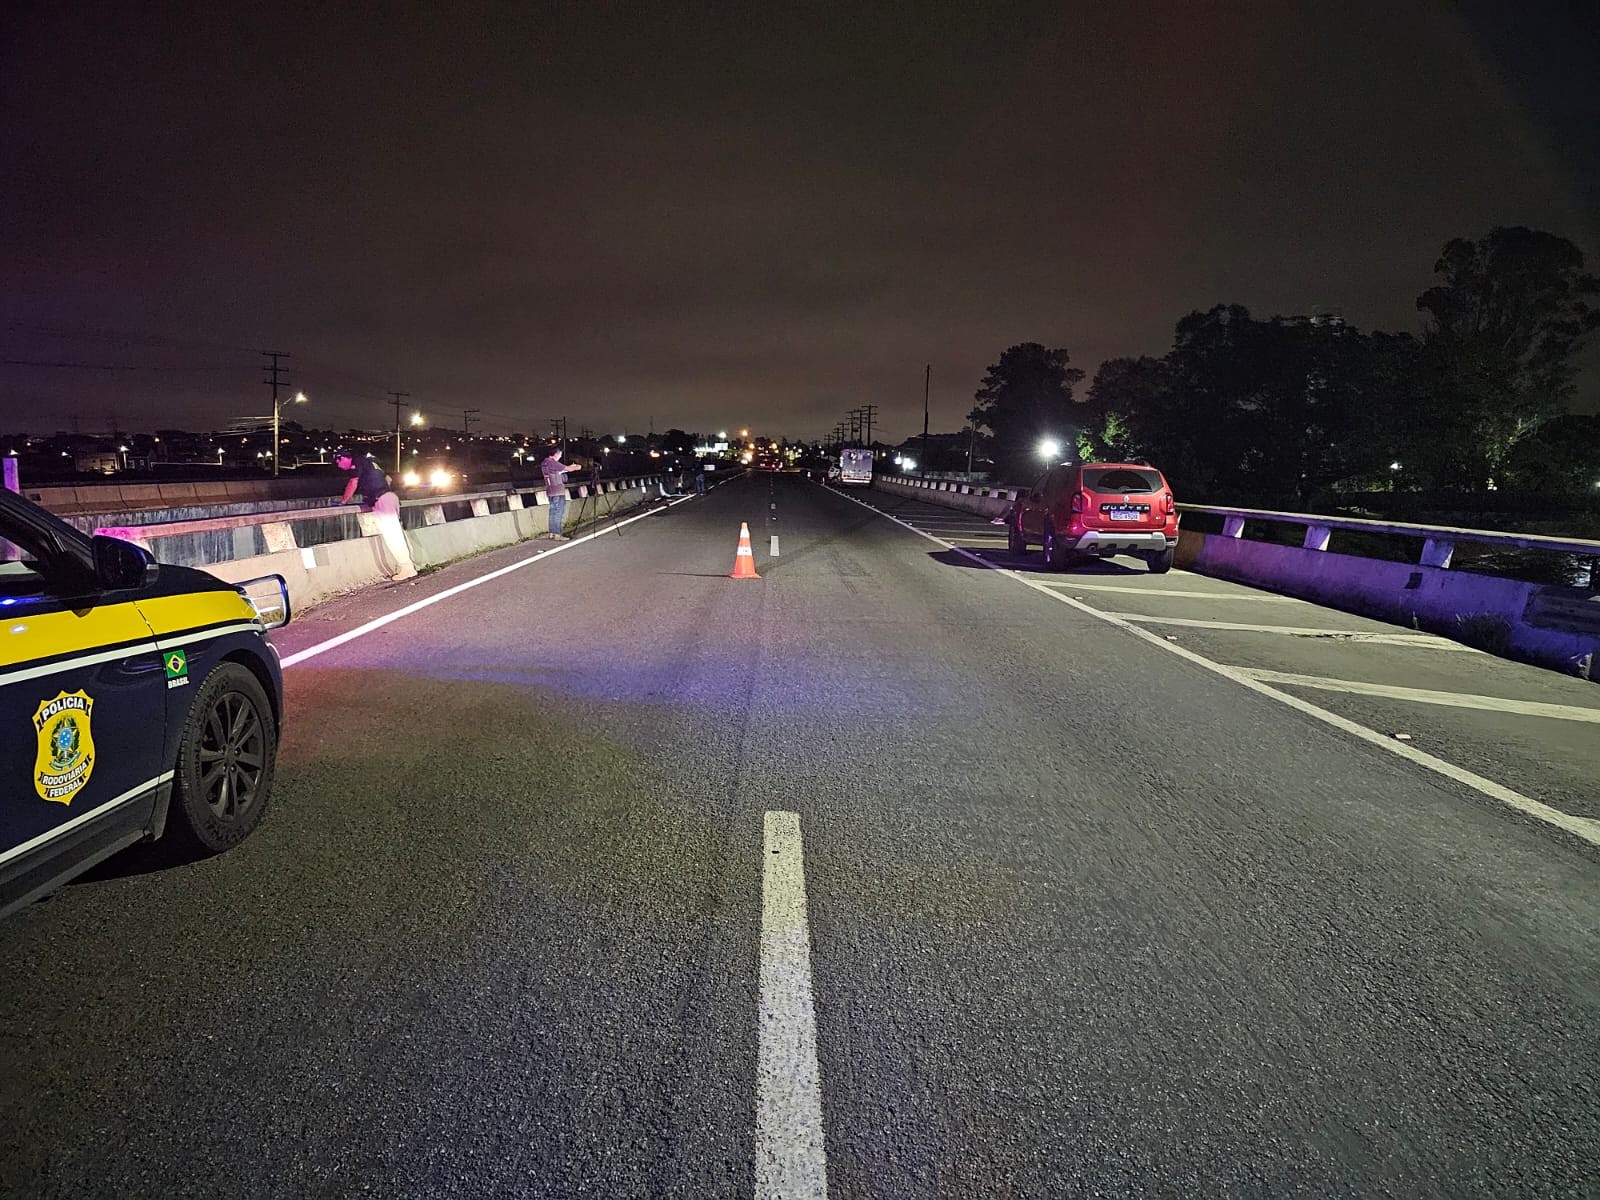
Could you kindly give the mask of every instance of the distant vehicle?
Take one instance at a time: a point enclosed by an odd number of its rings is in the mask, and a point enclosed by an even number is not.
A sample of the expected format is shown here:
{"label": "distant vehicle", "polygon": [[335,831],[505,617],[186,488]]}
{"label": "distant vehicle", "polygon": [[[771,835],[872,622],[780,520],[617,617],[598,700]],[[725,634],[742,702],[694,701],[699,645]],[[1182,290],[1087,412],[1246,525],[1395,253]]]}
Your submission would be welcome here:
{"label": "distant vehicle", "polygon": [[455,490],[463,478],[449,463],[443,460],[431,460],[424,463],[414,464],[404,471],[398,480],[391,481],[409,489],[428,488],[435,492]]}
{"label": "distant vehicle", "polygon": [[1160,471],[1146,464],[1097,463],[1058,466],[1044,473],[1028,492],[1017,499],[1007,516],[1009,550],[1015,555],[1026,554],[1031,545],[1041,545],[1046,565],[1059,570],[1075,557],[1105,557],[1119,553],[1144,558],[1153,573],[1164,573],[1172,567],[1178,536],[1178,519],[1173,492]]}
{"label": "distant vehicle", "polygon": [[852,486],[865,486],[871,484],[873,473],[873,452],[869,449],[850,448],[842,450],[840,454],[838,482],[843,485]]}
{"label": "distant vehicle", "polygon": [[782,460],[777,454],[762,454],[756,458],[755,465],[758,470],[773,471],[778,471],[782,469]]}
{"label": "distant vehicle", "polygon": [[[0,601],[10,630],[0,648],[0,915],[18,908],[136,841],[175,834],[194,852],[214,854],[237,844],[257,826],[269,802],[282,708],[281,671],[265,630],[289,621],[288,592],[277,575],[235,586],[200,570],[156,563],[142,547],[106,535],[88,536],[11,492],[0,491]],[[258,586],[269,587],[271,597],[256,598]]]}

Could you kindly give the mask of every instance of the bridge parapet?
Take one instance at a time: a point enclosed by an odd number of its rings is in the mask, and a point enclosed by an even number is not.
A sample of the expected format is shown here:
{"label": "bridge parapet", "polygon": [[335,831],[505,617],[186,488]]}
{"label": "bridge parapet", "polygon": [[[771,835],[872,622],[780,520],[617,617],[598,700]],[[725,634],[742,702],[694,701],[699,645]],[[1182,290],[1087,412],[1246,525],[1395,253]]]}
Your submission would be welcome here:
{"label": "bridge parapet", "polygon": [[[137,543],[163,561],[202,568],[232,582],[267,574],[282,574],[289,583],[292,603],[298,609],[403,572],[404,567],[424,568],[535,536],[547,529],[547,517],[536,510],[549,504],[541,485],[419,497],[401,500],[400,517],[409,564],[397,564],[383,546],[375,515],[358,505],[330,505],[98,527],[93,531]],[[623,506],[662,490],[662,475],[605,480]],[[586,494],[587,488],[574,485],[573,494]]]}

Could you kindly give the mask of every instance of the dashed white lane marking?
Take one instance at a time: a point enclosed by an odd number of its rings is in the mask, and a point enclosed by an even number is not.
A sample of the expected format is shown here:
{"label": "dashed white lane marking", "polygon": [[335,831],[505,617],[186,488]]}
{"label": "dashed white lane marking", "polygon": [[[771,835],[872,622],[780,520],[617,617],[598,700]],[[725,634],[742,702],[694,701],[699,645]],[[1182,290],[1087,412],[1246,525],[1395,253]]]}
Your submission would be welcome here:
{"label": "dashed white lane marking", "polygon": [[1068,578],[1048,581],[1050,586],[1060,586],[1068,589],[1135,594],[1144,596],[1206,599],[1228,601],[1240,600],[1256,602],[1290,604],[1305,603],[1291,597],[1249,592],[1236,593],[1098,584],[1091,584]]}
{"label": "dashed white lane marking", "polygon": [[1413,688],[1241,667],[1242,673],[1257,681],[1443,706],[1600,724],[1600,709],[1543,702],[1526,701],[1472,694]]}
{"label": "dashed white lane marking", "polygon": [[280,665],[286,669],[345,644],[411,614],[596,538],[605,536],[618,526],[624,526],[649,517],[693,498],[684,497],[625,520],[608,522],[600,530],[539,551],[528,557],[405,606],[343,633],[284,657]]}
{"label": "dashed white lane marking", "polygon": [[810,943],[799,816],[795,812],[769,811],[764,814],[762,918],[759,971],[760,1004],[758,1032],[755,1193],[758,1200],[825,1200],[828,1191],[810,957]]}
{"label": "dashed white lane marking", "polygon": [[1243,669],[1216,662],[1112,614],[1098,610],[1016,572],[1001,567],[978,555],[947,543],[853,497],[845,497],[875,513],[1011,579],[1098,620],[1117,627],[1163,651],[1179,657],[1378,748],[1459,783],[1534,818],[1553,825],[1593,845],[1600,846],[1600,821],[1568,814],[1475,773],[1322,708],[1292,694],[1251,678]]}
{"label": "dashed white lane marking", "polygon": [[769,552],[771,557],[780,557],[779,544],[779,536],[775,534],[770,536],[770,545]]}
{"label": "dashed white lane marking", "polygon": [[1106,615],[1130,622],[1226,631],[1253,632],[1306,638],[1418,647],[1452,652],[1481,653],[1472,647],[1434,635],[1341,630],[1231,622],[1205,619],[1165,617],[1123,612],[1113,612]]}

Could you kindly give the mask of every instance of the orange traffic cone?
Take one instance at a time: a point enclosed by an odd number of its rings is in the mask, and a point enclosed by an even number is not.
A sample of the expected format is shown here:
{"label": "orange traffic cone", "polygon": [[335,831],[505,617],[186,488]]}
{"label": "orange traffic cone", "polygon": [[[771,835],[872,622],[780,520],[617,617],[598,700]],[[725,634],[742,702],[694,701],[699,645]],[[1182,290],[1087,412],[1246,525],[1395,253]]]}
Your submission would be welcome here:
{"label": "orange traffic cone", "polygon": [[750,536],[747,523],[741,523],[741,528],[734,569],[729,576],[734,579],[759,579],[762,577],[755,571]]}

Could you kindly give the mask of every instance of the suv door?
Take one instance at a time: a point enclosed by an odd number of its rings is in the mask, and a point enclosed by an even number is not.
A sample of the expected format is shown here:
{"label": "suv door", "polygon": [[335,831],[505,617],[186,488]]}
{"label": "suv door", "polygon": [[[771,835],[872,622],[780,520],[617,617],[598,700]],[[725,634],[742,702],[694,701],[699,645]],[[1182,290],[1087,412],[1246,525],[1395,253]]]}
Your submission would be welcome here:
{"label": "suv door", "polygon": [[[138,837],[172,772],[164,769],[165,685],[162,659],[151,630],[134,603],[135,592],[103,593],[96,587],[87,540],[0,492],[0,748],[0,876],[10,881],[0,893],[0,909],[43,889],[39,882],[50,874],[26,865],[63,853],[88,862]],[[108,824],[117,826],[116,836],[104,836]]]}
{"label": "suv door", "polygon": [[1042,503],[1045,510],[1045,519],[1054,524],[1058,530],[1065,530],[1070,523],[1069,499],[1076,474],[1076,468],[1071,466],[1059,466],[1047,474]]}
{"label": "suv door", "polygon": [[1050,473],[1046,472],[1037,479],[1029,491],[1019,502],[1018,518],[1021,529],[1030,541],[1037,541],[1041,535],[1043,523],[1043,511],[1042,506],[1045,487]]}

